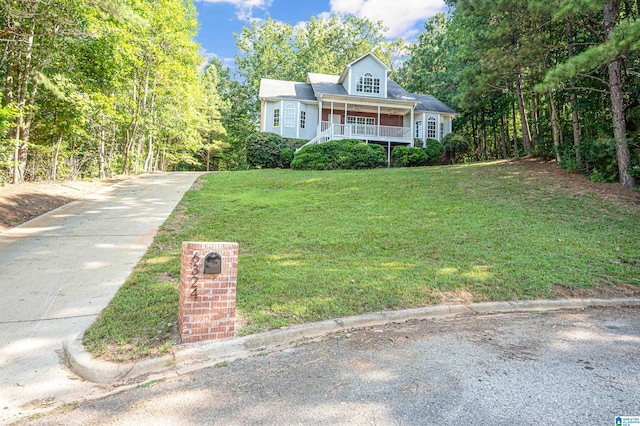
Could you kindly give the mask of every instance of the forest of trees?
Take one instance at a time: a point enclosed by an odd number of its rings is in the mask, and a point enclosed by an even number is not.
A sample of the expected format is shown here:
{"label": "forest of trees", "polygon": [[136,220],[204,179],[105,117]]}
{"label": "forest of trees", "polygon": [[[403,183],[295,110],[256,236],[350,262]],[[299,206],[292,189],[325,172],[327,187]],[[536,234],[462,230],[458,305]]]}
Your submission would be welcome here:
{"label": "forest of trees", "polygon": [[397,78],[409,91],[431,93],[463,114],[454,121],[457,133],[464,135],[471,143],[466,158],[471,161],[532,155],[556,159],[563,168],[587,172],[593,180],[610,181],[618,179],[623,186],[634,187],[634,178],[640,178],[640,99],[638,95],[640,87],[640,1],[564,0],[495,1],[483,0],[449,0],[453,10],[450,15],[440,14],[429,20]]}
{"label": "forest of trees", "polygon": [[304,81],[307,71],[338,74],[346,63],[371,50],[393,67],[393,77],[409,91],[434,94],[461,114],[454,122],[455,133],[469,141],[469,149],[461,155],[464,162],[531,155],[556,159],[561,167],[586,173],[594,180],[616,181],[631,188],[640,176],[640,98],[640,0],[535,0],[449,0],[450,12],[430,18],[414,45],[385,41],[383,24],[356,17],[313,18],[298,27],[270,19],[249,24],[235,37],[238,51],[232,71],[215,58],[204,67],[194,38],[199,28],[192,0],[0,0],[3,23],[0,29],[0,97],[0,183],[28,180],[98,178],[157,170],[235,170],[247,168],[245,140],[256,130],[259,113],[257,94],[260,77]]}

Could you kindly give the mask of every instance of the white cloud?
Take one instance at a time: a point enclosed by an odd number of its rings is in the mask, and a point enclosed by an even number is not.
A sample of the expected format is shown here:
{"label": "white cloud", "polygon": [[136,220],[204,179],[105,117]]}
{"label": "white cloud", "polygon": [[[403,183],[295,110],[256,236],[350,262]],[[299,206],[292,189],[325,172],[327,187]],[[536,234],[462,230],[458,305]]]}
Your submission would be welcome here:
{"label": "white cloud", "polygon": [[201,56],[206,59],[209,60],[213,58],[217,58],[218,56],[217,54],[212,52],[208,52],[206,49],[202,48],[200,51],[200,56]]}
{"label": "white cloud", "polygon": [[388,28],[386,35],[389,38],[410,38],[416,35],[419,31],[414,27],[417,23],[426,21],[430,17],[443,10],[445,6],[444,0],[330,0],[331,13],[338,14],[351,14],[363,18],[367,18],[373,22],[383,21],[384,26]]}
{"label": "white cloud", "polygon": [[225,3],[234,5],[236,8],[236,15],[239,20],[246,21],[251,21],[254,19],[252,15],[253,13],[253,9],[258,9],[267,10],[271,5],[273,0],[195,0],[197,1],[207,3]]}

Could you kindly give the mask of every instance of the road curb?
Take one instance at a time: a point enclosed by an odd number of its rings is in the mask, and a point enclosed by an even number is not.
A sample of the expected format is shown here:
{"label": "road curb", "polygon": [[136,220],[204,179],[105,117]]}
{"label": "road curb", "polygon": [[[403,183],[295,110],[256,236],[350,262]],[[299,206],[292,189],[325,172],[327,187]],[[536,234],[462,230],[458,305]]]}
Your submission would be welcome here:
{"label": "road curb", "polygon": [[156,375],[167,377],[184,374],[240,358],[245,358],[262,353],[286,349],[306,341],[320,338],[328,334],[356,328],[378,326],[390,323],[412,320],[451,318],[461,314],[474,314],[483,315],[501,313],[547,311],[569,309],[579,309],[589,307],[640,306],[640,298],[617,298],[610,299],[535,300],[529,301],[475,303],[467,305],[444,305],[398,311],[381,312],[348,317],[289,327],[263,333],[218,341],[181,345],[170,355],[128,363],[119,364],[92,359],[91,355],[84,349],[80,336],[68,342],[63,342],[63,360],[69,369],[83,379],[97,383],[134,382],[143,376]]}

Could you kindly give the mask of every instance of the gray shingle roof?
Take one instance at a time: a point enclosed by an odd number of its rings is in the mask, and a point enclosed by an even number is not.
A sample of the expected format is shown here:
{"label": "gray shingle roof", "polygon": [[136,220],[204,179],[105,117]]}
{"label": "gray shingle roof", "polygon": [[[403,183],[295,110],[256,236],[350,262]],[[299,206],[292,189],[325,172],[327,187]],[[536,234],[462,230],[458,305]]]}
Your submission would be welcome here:
{"label": "gray shingle roof", "polygon": [[349,94],[347,92],[341,84],[339,84],[339,76],[323,74],[308,73],[308,82],[312,85],[313,91],[317,94],[322,94],[333,95],[346,96]]}
{"label": "gray shingle roof", "polygon": [[436,112],[447,113],[454,114],[458,113],[439,100],[432,95],[416,94],[412,94],[419,103],[415,111]]}
{"label": "gray shingle roof", "polygon": [[391,80],[387,80],[387,96],[389,99],[405,101],[416,101],[415,95],[408,92],[397,83]]}
{"label": "gray shingle roof", "polygon": [[315,101],[316,99],[313,89],[310,84],[296,82],[267,79],[261,79],[259,94],[259,98],[278,98]]}
{"label": "gray shingle roof", "polygon": [[[275,98],[316,101],[316,94],[347,96],[349,95],[342,85],[338,83],[340,77],[332,75],[309,73],[307,83],[267,79],[261,79],[259,94],[259,98]],[[432,95],[417,94],[409,93],[397,83],[388,79],[387,90],[387,98],[393,100],[419,102],[416,111],[433,112],[456,114],[456,112]]]}

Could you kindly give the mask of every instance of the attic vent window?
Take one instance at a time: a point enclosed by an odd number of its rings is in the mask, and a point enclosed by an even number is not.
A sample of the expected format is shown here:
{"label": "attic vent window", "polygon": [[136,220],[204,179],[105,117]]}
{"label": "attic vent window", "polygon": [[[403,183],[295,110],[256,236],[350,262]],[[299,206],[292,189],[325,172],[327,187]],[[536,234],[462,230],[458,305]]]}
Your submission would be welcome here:
{"label": "attic vent window", "polygon": [[365,93],[371,93],[380,94],[380,78],[373,78],[372,74],[367,72],[361,77],[359,79],[356,85],[356,92]]}

